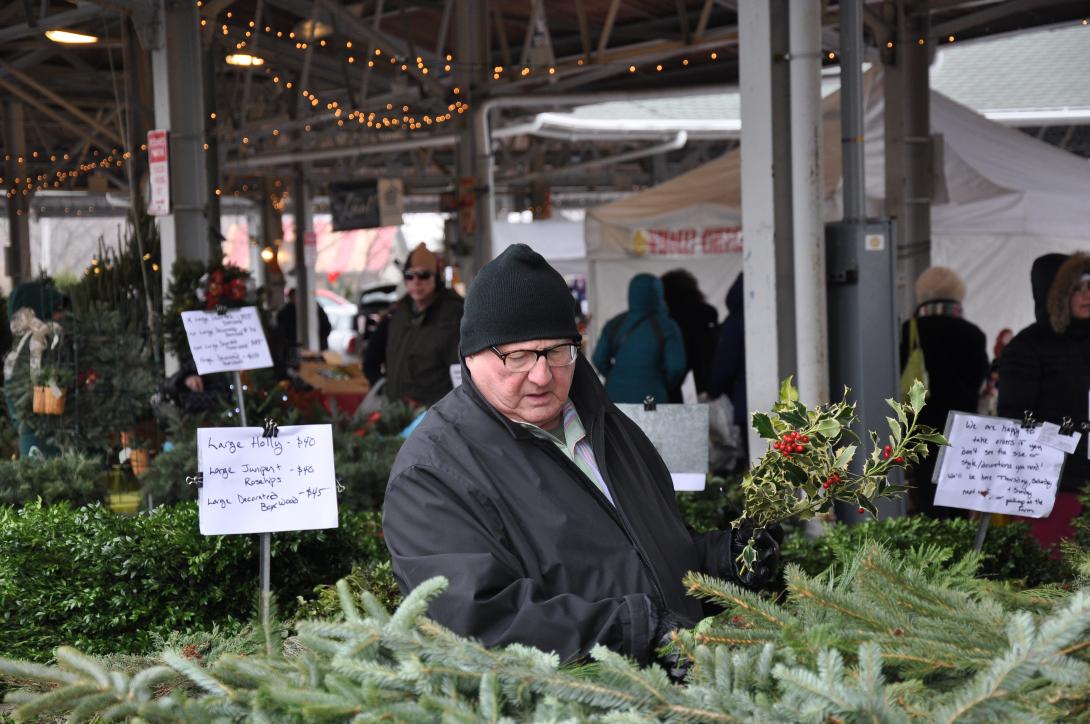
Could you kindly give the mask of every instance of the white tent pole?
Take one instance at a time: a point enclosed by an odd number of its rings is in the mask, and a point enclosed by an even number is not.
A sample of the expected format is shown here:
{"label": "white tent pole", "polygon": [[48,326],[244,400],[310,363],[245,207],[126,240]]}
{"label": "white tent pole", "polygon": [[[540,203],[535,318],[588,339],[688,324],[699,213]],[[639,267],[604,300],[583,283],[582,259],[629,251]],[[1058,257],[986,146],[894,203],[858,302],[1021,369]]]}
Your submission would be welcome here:
{"label": "white tent pole", "polygon": [[789,15],[790,38],[792,187],[797,373],[797,384],[801,399],[808,404],[826,403],[829,399],[829,371],[828,366],[825,250],[822,200],[823,184],[822,161],[821,54],[821,0],[791,0]]}

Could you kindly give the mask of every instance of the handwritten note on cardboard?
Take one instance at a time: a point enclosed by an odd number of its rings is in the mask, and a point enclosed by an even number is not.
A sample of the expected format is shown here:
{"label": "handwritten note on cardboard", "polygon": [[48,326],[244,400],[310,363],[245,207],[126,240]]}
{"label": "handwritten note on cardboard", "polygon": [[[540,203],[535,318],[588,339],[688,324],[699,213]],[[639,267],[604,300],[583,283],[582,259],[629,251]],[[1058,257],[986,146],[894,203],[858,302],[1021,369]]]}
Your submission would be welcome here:
{"label": "handwritten note on cardboard", "polygon": [[1016,420],[951,412],[948,420],[946,436],[950,443],[949,447],[943,448],[936,466],[936,490],[934,504],[989,513],[1002,513],[1035,518],[1046,517],[1052,512],[1065,455],[1064,451],[1040,439],[1042,428],[1026,429]]}
{"label": "handwritten note on cardboard", "polygon": [[214,312],[198,311],[182,312],[181,316],[198,374],[204,374],[227,371],[239,371],[272,367],[272,359],[256,308],[252,307],[229,309],[223,316]]}
{"label": "handwritten note on cardboard", "polygon": [[200,492],[199,509],[200,532],[206,535],[256,533],[333,528],[338,526],[338,515],[331,426],[327,424],[281,427],[277,437],[263,438],[261,428],[251,427],[198,428],[198,459],[204,482]]}

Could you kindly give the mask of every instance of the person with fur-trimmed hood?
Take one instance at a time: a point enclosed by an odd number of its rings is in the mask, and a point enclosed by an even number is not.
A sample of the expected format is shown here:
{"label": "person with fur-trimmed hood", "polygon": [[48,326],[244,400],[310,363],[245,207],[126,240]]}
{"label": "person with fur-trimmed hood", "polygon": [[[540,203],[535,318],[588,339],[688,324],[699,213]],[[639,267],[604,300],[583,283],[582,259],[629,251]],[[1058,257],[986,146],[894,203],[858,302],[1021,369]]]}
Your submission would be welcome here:
{"label": "person with fur-trimmed hood", "polygon": [[[1060,423],[1066,416],[1077,423],[1087,421],[1090,386],[1090,254],[1077,253],[1065,258],[1051,253],[1035,260],[1031,273],[1037,321],[1019,333],[1005,349],[1000,361],[998,412],[1000,416],[1020,419],[1026,410],[1032,410],[1038,420]],[[1067,457],[1055,506],[1047,518],[1029,520],[1034,535],[1043,546],[1051,546],[1074,533],[1070,521],[1082,511],[1077,496],[1090,480],[1090,462],[1087,458],[1087,442],[1084,434],[1074,453]]]}

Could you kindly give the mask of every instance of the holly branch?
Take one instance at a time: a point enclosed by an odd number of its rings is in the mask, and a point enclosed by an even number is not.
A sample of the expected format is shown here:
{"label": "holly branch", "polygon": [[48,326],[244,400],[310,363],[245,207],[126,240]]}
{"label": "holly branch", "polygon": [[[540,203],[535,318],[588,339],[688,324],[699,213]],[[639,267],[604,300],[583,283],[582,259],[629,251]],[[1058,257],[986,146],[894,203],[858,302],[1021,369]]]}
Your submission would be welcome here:
{"label": "holly branch", "polygon": [[743,513],[732,524],[733,528],[752,530],[748,542],[738,558],[742,572],[751,569],[758,556],[754,538],[762,529],[788,519],[806,520],[826,512],[837,500],[856,505],[859,513],[877,514],[874,500],[902,495],[909,487],[886,479],[891,469],[918,462],[927,455],[927,443],[947,445],[946,439],[935,430],[918,422],[918,416],[924,405],[927,390],[918,379],[913,383],[906,403],[886,399],[895,416],[887,417],[890,433],[884,444],[875,431],[869,432],[871,450],[858,474],[849,469],[862,443],[850,428],[856,420],[855,403],[847,401],[848,387],[842,400],[810,409],[801,403],[790,377],[781,383],[779,399],[769,414],[757,412],[752,415],[752,427],[770,444],[759,462],[745,474],[741,483],[745,501]]}

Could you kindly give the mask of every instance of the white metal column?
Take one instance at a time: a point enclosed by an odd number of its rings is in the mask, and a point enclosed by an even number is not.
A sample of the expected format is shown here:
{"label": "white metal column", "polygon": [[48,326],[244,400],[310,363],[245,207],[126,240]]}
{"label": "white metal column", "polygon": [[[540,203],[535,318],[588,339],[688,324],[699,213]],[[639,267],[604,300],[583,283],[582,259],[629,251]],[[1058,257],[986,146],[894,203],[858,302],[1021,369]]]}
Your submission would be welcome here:
{"label": "white metal column", "polygon": [[[159,21],[151,54],[156,128],[169,130],[171,201],[171,214],[159,217],[163,291],[167,290],[174,263],[177,259],[207,259],[209,255],[209,235],[206,215],[207,195],[204,142],[204,112],[198,8],[195,3],[182,3],[160,0],[158,11]],[[177,370],[177,360],[168,355],[166,362],[167,375]]]}
{"label": "white metal column", "polygon": [[822,200],[823,196],[821,79],[821,0],[791,0],[789,14],[790,44],[792,206],[797,372],[797,384],[801,399],[808,404],[824,403],[829,400],[825,247]]}
{"label": "white metal column", "polygon": [[[743,254],[747,405],[750,410],[768,410],[776,400],[782,369],[780,358],[782,332],[778,299],[780,275],[777,266],[776,227],[776,175],[785,172],[775,153],[774,98],[777,90],[772,67],[773,57],[772,23],[774,10],[773,4],[764,0],[749,0],[738,4],[738,16],[740,62],[739,83],[741,96],[742,212],[744,247]],[[750,455],[754,460],[764,452],[760,439],[749,427]]]}

